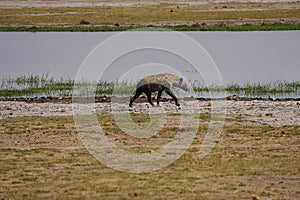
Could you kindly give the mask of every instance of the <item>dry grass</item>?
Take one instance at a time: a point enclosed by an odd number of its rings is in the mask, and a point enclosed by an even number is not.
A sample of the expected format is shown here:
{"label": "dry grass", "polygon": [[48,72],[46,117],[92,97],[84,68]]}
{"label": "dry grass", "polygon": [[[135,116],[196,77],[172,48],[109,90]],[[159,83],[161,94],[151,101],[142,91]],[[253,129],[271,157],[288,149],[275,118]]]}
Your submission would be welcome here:
{"label": "dry grass", "polygon": [[81,20],[86,20],[94,26],[119,24],[128,26],[133,25],[140,25],[159,24],[163,25],[166,23],[182,24],[184,22],[194,22],[216,20],[226,20],[255,19],[300,19],[300,3],[225,3],[198,5],[181,5],[178,9],[176,4],[162,4],[139,6],[113,6],[63,7],[44,7],[0,8],[0,26],[20,26],[24,25],[47,26],[78,26]]}
{"label": "dry grass", "polygon": [[[201,125],[198,130],[197,136],[189,150],[178,160],[169,166],[158,171],[147,174],[130,174],[116,171],[105,166],[92,157],[82,145],[75,131],[72,117],[31,117],[11,118],[0,120],[0,198],[9,199],[35,199],[39,198],[64,199],[201,199],[259,199],[263,198],[278,199],[299,199],[300,173],[299,144],[300,134],[300,126],[273,127],[265,125],[248,125],[247,117],[241,118],[230,117],[218,144],[208,156],[200,161],[198,157],[199,146],[207,129],[207,121],[210,115],[202,114],[200,118]],[[160,139],[164,141],[171,140],[176,131],[171,122],[156,138],[147,139],[144,144],[141,139],[128,137],[122,133],[114,122],[110,114],[98,116],[99,121],[107,135],[118,144],[124,146],[135,143],[135,150],[142,151],[145,144],[157,146]],[[133,114],[133,120],[138,123],[146,123],[150,120],[147,115]],[[179,116],[170,114],[170,120],[176,121]]]}

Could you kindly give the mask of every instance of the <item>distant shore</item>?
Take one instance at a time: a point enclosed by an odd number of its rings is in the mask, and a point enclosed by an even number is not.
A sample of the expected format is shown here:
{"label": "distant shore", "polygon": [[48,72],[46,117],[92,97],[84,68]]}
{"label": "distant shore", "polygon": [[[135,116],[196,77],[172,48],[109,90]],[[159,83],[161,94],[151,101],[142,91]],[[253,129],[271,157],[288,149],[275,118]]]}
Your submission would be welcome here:
{"label": "distant shore", "polygon": [[11,1],[0,1],[0,31],[88,31],[122,31],[135,28],[148,27],[161,27],[179,31],[253,31],[257,30],[261,31],[276,30],[300,30],[300,3],[297,1],[282,0],[264,1],[249,0],[226,2],[220,0],[212,1],[138,1],[134,0],[120,1],[103,1],[99,2],[90,0],[76,1],[78,0],[68,1],[26,1],[28,0],[21,1],[11,0]]}
{"label": "distant shore", "polygon": [[[116,0],[112,1],[104,0],[100,1],[90,0],[59,0],[43,1],[21,0],[23,1],[15,0],[2,0],[0,3],[0,7],[62,7],[60,6],[69,7],[74,7],[97,6],[137,6],[154,5],[165,4],[188,5],[202,5],[212,3],[223,3],[227,1],[222,0],[175,0],[177,1],[171,0],[164,0],[166,1],[159,0],[155,0],[149,1],[145,0],[139,1],[141,0]],[[236,1],[232,0],[226,2],[229,3],[233,2],[248,3],[269,3],[290,2],[298,2],[294,0],[240,0]]]}

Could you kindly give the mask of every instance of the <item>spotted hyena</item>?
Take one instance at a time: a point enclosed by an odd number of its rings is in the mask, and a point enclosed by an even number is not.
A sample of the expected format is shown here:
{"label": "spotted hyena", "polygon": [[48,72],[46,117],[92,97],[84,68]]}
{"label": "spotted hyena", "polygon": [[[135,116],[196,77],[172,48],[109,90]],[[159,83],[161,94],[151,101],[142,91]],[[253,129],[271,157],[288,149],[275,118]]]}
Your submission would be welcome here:
{"label": "spotted hyena", "polygon": [[157,105],[159,105],[159,100],[163,91],[164,91],[170,96],[174,99],[176,106],[181,106],[179,105],[177,97],[173,94],[171,90],[170,90],[172,86],[179,88],[185,91],[188,91],[188,87],[187,87],[186,83],[183,82],[183,79],[171,74],[155,74],[157,75],[153,75],[145,77],[138,82],[136,91],[134,96],[130,98],[130,101],[129,106],[132,107],[132,104],[136,98],[137,99],[143,92],[147,95],[147,99],[149,103],[153,106],[155,106],[154,105],[151,98],[151,93],[154,92],[158,91],[157,100]]}

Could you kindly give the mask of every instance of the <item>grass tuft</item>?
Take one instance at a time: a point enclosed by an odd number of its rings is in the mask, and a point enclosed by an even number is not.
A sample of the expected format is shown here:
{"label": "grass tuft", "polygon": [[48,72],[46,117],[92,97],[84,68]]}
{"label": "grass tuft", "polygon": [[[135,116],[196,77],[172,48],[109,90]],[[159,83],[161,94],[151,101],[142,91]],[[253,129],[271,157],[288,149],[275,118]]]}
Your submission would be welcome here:
{"label": "grass tuft", "polygon": [[241,85],[241,84],[232,83],[225,86],[225,88],[220,86],[213,85],[209,86],[194,85],[193,87],[194,91],[199,92],[216,92],[225,91],[231,94],[235,94],[238,95],[251,97],[252,96],[279,95],[286,95],[286,94],[298,96],[300,92],[300,82],[298,81],[290,81],[292,82],[284,81],[278,81],[280,80],[266,83],[245,83]]}

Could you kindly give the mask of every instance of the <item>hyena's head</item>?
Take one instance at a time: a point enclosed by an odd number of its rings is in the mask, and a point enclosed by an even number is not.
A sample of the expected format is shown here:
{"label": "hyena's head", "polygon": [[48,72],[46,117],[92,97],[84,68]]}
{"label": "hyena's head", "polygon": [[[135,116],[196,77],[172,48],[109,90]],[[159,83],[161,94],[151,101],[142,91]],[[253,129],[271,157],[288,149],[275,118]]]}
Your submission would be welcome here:
{"label": "hyena's head", "polygon": [[173,82],[173,86],[177,87],[185,91],[188,91],[188,87],[186,83],[184,82],[183,78],[179,78],[178,81],[177,80],[174,84]]}

